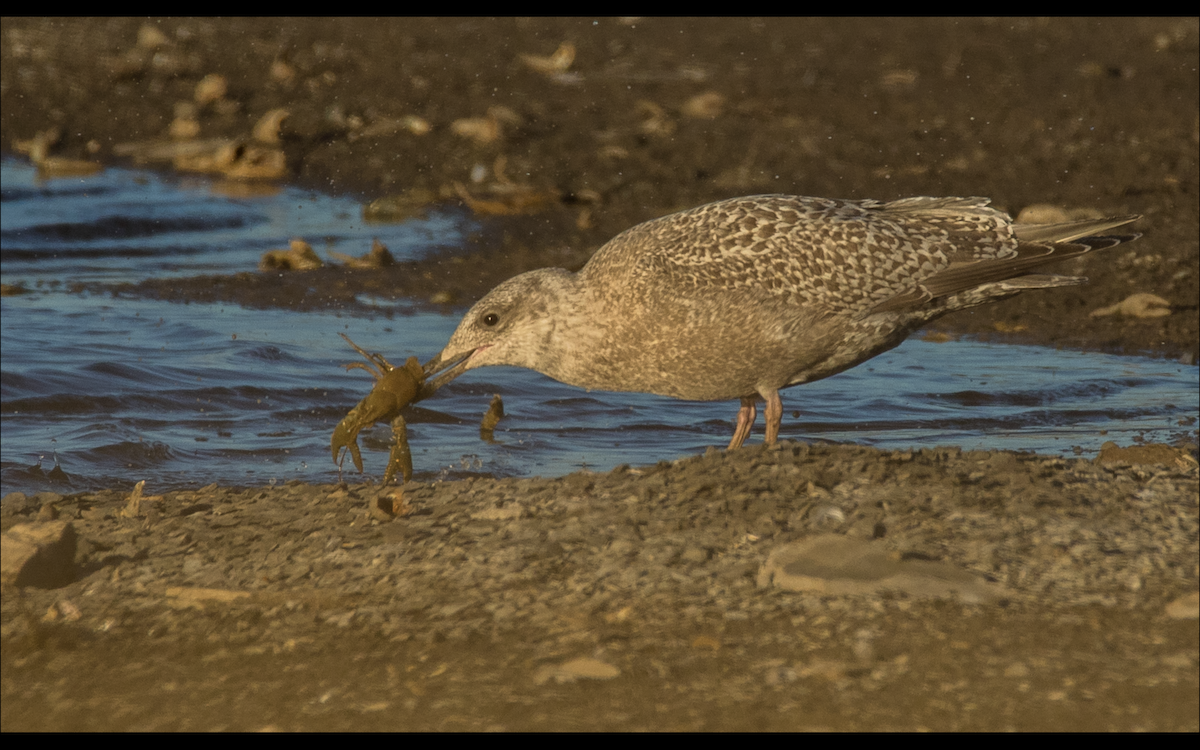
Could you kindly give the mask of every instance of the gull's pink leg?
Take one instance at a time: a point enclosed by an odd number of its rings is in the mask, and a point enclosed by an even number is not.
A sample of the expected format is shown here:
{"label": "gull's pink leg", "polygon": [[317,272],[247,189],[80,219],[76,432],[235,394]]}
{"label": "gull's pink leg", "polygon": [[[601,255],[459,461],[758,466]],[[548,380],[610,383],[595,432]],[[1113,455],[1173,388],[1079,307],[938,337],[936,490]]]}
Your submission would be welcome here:
{"label": "gull's pink leg", "polygon": [[755,398],[751,397],[743,397],[741,401],[741,405],[738,414],[734,434],[726,450],[740,448],[748,436],[757,413]]}
{"label": "gull's pink leg", "polygon": [[766,425],[765,434],[765,444],[770,445],[776,442],[781,427],[782,411],[783,413],[781,399],[777,390],[772,390],[770,394],[765,396],[766,402],[764,416]]}

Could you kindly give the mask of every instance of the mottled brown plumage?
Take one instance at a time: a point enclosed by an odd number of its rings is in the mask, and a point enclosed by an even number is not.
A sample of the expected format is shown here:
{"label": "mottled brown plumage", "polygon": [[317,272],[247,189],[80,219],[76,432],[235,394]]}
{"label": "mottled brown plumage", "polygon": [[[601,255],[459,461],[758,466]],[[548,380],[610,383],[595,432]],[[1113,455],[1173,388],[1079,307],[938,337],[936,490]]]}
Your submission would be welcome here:
{"label": "mottled brown plumage", "polygon": [[766,400],[766,442],[775,441],[783,412],[778,390],[833,375],[899,345],[913,330],[946,313],[1009,297],[1024,290],[1081,284],[1086,279],[1029,273],[1044,264],[1135,239],[1137,234],[1101,235],[1140,217],[1124,216],[1047,225],[1017,225],[982,198],[908,198],[888,203],[769,195],[726,200],[653,220],[627,230],[603,246],[577,275],[559,268],[528,272],[502,283],[469,310],[441,354],[425,366],[428,374],[451,368],[430,385],[434,389],[467,370],[489,365],[514,365],[536,370],[565,383],[596,390],[645,392],[692,400],[742,400],[731,448],[742,445],[755,418],[757,398]]}

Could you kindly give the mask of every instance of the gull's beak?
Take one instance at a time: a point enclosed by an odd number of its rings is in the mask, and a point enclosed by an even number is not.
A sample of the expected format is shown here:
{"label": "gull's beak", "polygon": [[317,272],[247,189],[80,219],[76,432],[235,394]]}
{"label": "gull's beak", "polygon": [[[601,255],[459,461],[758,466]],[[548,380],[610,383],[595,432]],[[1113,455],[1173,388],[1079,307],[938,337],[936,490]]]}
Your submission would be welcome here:
{"label": "gull's beak", "polygon": [[444,360],[445,350],[442,351],[423,366],[426,380],[417,399],[427,398],[439,389],[463,373],[467,368],[468,359],[478,350],[471,350],[461,353],[450,358]]}

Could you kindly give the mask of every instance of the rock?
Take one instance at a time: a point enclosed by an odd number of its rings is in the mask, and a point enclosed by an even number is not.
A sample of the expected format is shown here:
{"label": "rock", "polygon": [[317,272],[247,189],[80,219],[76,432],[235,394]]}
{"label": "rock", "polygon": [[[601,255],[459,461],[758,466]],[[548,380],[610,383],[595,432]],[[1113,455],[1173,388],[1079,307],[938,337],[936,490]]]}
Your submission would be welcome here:
{"label": "rock", "polygon": [[1196,461],[1184,452],[1165,444],[1136,445],[1122,448],[1112,441],[1103,443],[1095,462],[1099,464],[1158,464],[1187,469],[1196,465]]}
{"label": "rock", "polygon": [[231,179],[245,180],[264,179],[277,179],[287,175],[287,169],[286,156],[281,149],[262,148],[250,146],[240,151],[236,160],[220,171],[224,176]]}
{"label": "rock", "polygon": [[1115,315],[1138,318],[1152,318],[1169,316],[1172,312],[1170,302],[1156,295],[1148,293],[1137,293],[1131,295],[1121,302],[1111,306],[1096,309],[1090,313],[1090,317],[1099,317]]}
{"label": "rock", "polygon": [[39,177],[45,179],[87,176],[101,172],[105,168],[99,162],[50,156],[37,163]]}
{"label": "rock", "polygon": [[414,188],[403,193],[381,197],[363,207],[362,214],[365,221],[400,222],[423,216],[427,213],[428,206],[439,198],[433,190]]}
{"label": "rock", "polygon": [[529,68],[544,75],[552,76],[566,72],[575,60],[576,50],[573,44],[569,42],[562,42],[554,53],[548,56],[540,56],[523,53],[519,55],[519,59]]}
{"label": "rock", "polygon": [[249,592],[210,588],[169,587],[166,592],[168,605],[176,609],[201,608],[209,604],[229,604],[235,601],[250,598]]}
{"label": "rock", "polygon": [[720,116],[724,111],[725,97],[720,93],[712,91],[694,96],[682,106],[682,112],[685,116],[697,119],[714,119]]}
{"label": "rock", "polygon": [[141,503],[162,501],[164,496],[160,495],[154,496],[144,495],[145,479],[137,482],[130,495],[124,507],[118,512],[118,516],[128,518],[138,518],[141,514]]}
{"label": "rock", "polygon": [[301,239],[297,238],[291,240],[289,250],[270,250],[263,254],[259,266],[259,271],[289,270],[306,271],[322,267],[323,263],[309,244]]}
{"label": "rock", "polygon": [[12,515],[28,513],[38,506],[37,502],[21,492],[11,492],[3,496],[0,502],[4,515]]}
{"label": "rock", "polygon": [[364,270],[375,269],[389,267],[395,264],[394,257],[385,245],[376,238],[373,242],[371,250],[363,256],[358,258],[335,251],[329,251],[330,257],[343,263],[347,268]]}
{"label": "rock", "polygon": [[196,138],[200,133],[201,128],[199,122],[193,118],[176,117],[169,126],[167,133],[170,138],[177,140],[190,140]]}
{"label": "rock", "polygon": [[156,27],[149,24],[143,24],[139,29],[137,35],[137,46],[144,49],[150,50],[169,45],[171,40]]}
{"label": "rock", "polygon": [[483,117],[481,118],[461,118],[451,123],[451,131],[456,135],[473,141],[478,145],[489,145],[500,137],[500,128],[497,120],[491,118]]}
{"label": "rock", "polygon": [[379,493],[369,504],[369,515],[373,518],[380,521],[390,521],[398,517],[404,517],[413,512],[413,507],[409,501],[404,495],[403,489],[388,489]]}
{"label": "rock", "polygon": [[279,145],[281,141],[279,131],[282,123],[289,115],[289,110],[281,108],[277,108],[269,111],[261,117],[254,127],[252,133],[252,137],[261,143],[273,146]]}
{"label": "rock", "polygon": [[48,129],[37,132],[33,138],[27,140],[15,139],[12,143],[13,149],[19,153],[28,155],[32,163],[37,164],[46,159],[49,153],[49,149],[61,140],[62,132],[60,128],[52,127]]}
{"label": "rock", "polygon": [[1044,224],[1063,223],[1071,220],[1071,216],[1064,208],[1050,204],[1033,204],[1024,208],[1018,213],[1016,222],[1023,224]]}
{"label": "rock", "polygon": [[74,580],[75,566],[76,536],[73,526],[69,522],[52,521],[41,523],[18,524],[0,537],[0,588],[32,586],[39,588],[55,588],[63,586]]}
{"label": "rock", "polygon": [[775,549],[761,569],[758,578],[759,587],[775,586],[789,591],[804,591],[838,595],[856,595],[895,591],[918,597],[941,598],[956,597],[971,604],[1002,598],[1003,588],[947,563],[922,560],[906,560],[879,544],[834,534],[823,534]]}
{"label": "rock", "polygon": [[547,666],[539,669],[534,678],[536,683],[540,685],[552,679],[558,682],[570,682],[580,679],[590,679],[603,680],[615,678],[621,673],[617,667],[597,659],[588,657],[580,657],[556,666]]}
{"label": "rock", "polygon": [[1174,619],[1200,619],[1200,592],[1194,592],[1180,597],[1167,604],[1165,608],[1165,614]]}
{"label": "rock", "polygon": [[502,125],[519,125],[523,119],[512,109],[499,105],[489,107],[488,113],[484,117],[470,118],[461,118],[451,123],[451,130],[454,134],[472,141],[479,146],[488,146],[503,136]]}
{"label": "rock", "polygon": [[428,121],[421,117],[416,115],[406,115],[399,120],[402,127],[414,135],[421,136],[428,134],[432,128]]}
{"label": "rock", "polygon": [[228,89],[227,78],[218,74],[208,74],[196,84],[194,92],[195,101],[202,106],[222,99],[226,96]]}

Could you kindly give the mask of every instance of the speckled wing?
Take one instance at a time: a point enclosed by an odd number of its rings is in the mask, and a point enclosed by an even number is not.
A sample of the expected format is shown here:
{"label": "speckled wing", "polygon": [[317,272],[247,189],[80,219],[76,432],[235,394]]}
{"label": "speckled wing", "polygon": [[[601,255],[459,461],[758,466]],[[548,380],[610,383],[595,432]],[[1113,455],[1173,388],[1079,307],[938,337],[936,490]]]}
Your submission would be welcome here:
{"label": "speckled wing", "polygon": [[[1086,278],[1030,274],[1041,266],[1051,262],[1060,261],[1136,239],[1140,234],[1100,235],[1111,229],[1123,226],[1139,219],[1139,214],[1052,224],[1008,224],[1006,228],[1010,236],[1015,238],[1015,247],[990,257],[985,252],[971,260],[953,259],[948,266],[910,288],[876,305],[870,312],[902,311],[915,309],[934,299],[950,297],[986,287],[991,291],[983,296],[967,294],[961,299],[956,299],[953,307],[969,306],[989,297],[1004,296],[1004,292],[1032,288],[1046,288],[1084,283]],[[998,282],[1010,282],[999,287],[988,287]]]}
{"label": "speckled wing", "polygon": [[830,314],[866,312],[904,295],[927,300],[930,294],[921,288],[949,269],[1016,256],[1019,243],[1008,216],[988,206],[987,198],[909,198],[888,203],[770,195],[735,199],[711,204],[639,226],[625,239],[636,279],[646,282],[665,276],[675,288],[688,286],[763,291],[798,303],[818,306]]}
{"label": "speckled wing", "polygon": [[[669,281],[670,289],[713,288],[754,290],[818,308],[828,314],[860,314],[916,310],[928,302],[1027,274],[1041,265],[1133,239],[1138,235],[1098,236],[1102,232],[1135,221],[1139,216],[1122,216],[1049,225],[1015,225],[1008,215],[989,207],[989,200],[981,197],[913,197],[885,203],[871,200],[849,201],[777,195],[731,199],[676,214],[633,228],[620,253],[633,269],[633,282]],[[1029,288],[1082,282],[1078,279],[1044,277],[1040,282],[1030,279]]]}

